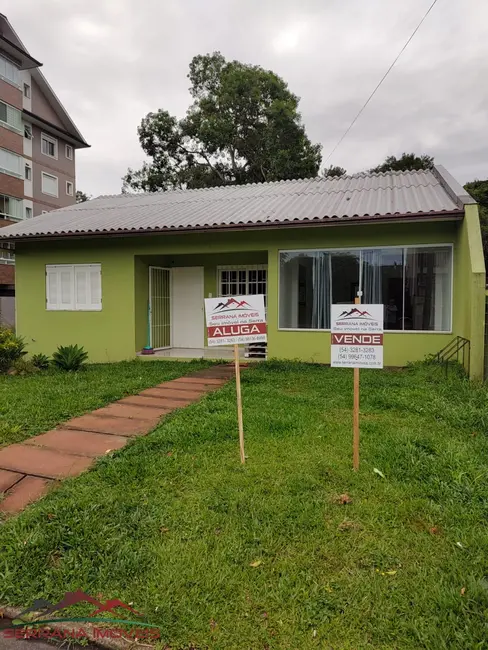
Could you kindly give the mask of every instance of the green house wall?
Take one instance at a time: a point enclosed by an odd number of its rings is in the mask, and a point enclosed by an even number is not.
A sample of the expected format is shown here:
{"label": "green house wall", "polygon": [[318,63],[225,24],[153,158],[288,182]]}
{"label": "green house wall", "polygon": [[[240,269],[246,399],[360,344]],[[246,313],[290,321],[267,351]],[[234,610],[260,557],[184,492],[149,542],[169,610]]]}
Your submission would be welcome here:
{"label": "green house wall", "polygon": [[[399,366],[437,352],[457,334],[471,340],[471,375],[482,376],[484,311],[484,268],[477,206],[467,206],[465,220],[459,221],[349,225],[193,234],[156,235],[140,237],[87,239],[18,244],[16,254],[17,331],[27,340],[29,351],[50,354],[61,344],[78,343],[86,348],[92,361],[102,362],[132,358],[147,342],[148,266],[204,266],[204,294],[217,294],[217,266],[229,264],[268,264],[268,356],[273,357],[328,363],[330,359],[330,334],[322,331],[279,331],[278,324],[279,249],[345,248],[434,244],[453,244],[453,320],[451,333],[429,333],[392,332],[385,334],[384,357],[386,365]],[[98,312],[46,311],[45,265],[64,263],[100,263],[102,270],[102,310]]]}

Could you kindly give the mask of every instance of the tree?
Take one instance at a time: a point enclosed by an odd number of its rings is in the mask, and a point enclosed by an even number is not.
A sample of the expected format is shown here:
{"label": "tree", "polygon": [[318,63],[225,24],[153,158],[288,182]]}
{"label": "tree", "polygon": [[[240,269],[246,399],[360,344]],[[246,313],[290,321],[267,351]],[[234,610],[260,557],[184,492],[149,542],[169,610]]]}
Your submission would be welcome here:
{"label": "tree", "polygon": [[485,263],[488,269],[488,179],[486,180],[475,180],[466,184],[463,188],[479,203],[480,224],[483,244],[483,248]]}
{"label": "tree", "polygon": [[398,159],[394,156],[388,156],[382,164],[370,170],[370,172],[375,173],[394,171],[423,170],[432,169],[434,162],[434,158],[425,154],[418,156],[413,153],[403,153]]}
{"label": "tree", "polygon": [[193,101],[184,118],[179,120],[163,109],[150,113],[143,118],[138,130],[139,140],[144,153],[151,159],[138,170],[129,169],[124,179],[123,191],[153,191],[177,188],[194,188],[311,177],[317,176],[321,160],[321,146],[310,141],[305,132],[298,109],[299,98],[290,91],[286,83],[277,75],[260,67],[227,60],[218,51],[212,54],[194,56],[189,66],[190,91]]}
{"label": "tree", "polygon": [[88,195],[80,190],[77,190],[76,193],[76,203],[79,203],[87,201],[91,199],[91,196]]}
{"label": "tree", "polygon": [[347,174],[347,172],[345,168],[338,166],[334,166],[332,165],[328,168],[324,169],[322,174],[324,178],[341,177]]}

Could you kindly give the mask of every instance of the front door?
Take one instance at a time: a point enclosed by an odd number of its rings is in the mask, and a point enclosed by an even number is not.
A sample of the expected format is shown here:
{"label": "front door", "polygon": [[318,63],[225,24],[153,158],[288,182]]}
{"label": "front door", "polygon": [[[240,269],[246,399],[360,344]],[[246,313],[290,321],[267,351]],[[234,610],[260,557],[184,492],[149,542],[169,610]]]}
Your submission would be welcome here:
{"label": "front door", "polygon": [[172,328],[173,332],[172,347],[177,348],[204,348],[204,267],[174,267],[172,271]]}
{"label": "front door", "polygon": [[149,330],[150,346],[155,349],[168,348],[171,344],[171,316],[170,312],[171,300],[171,295],[170,270],[164,268],[149,266],[149,318],[150,326]]}

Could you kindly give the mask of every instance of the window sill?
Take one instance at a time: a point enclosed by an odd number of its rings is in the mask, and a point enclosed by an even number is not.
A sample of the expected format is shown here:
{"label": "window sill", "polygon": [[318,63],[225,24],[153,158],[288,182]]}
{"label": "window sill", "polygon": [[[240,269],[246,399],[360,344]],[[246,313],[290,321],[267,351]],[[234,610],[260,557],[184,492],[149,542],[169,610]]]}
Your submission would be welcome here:
{"label": "window sill", "polygon": [[17,178],[21,180],[25,180],[24,179],[23,175],[4,168],[0,167],[0,173],[4,173],[4,174],[12,176]]}
{"label": "window sill", "polygon": [[0,79],[11,85],[16,88],[22,91],[22,86],[7,78],[0,74]]}
{"label": "window sill", "polygon": [[21,136],[23,136],[23,131],[7,123],[2,120],[0,120],[0,126]]}
{"label": "window sill", "polygon": [[53,160],[58,160],[58,156],[52,156],[49,154],[47,154],[41,151],[41,154]]}
{"label": "window sill", "polygon": [[59,198],[59,194],[52,194],[41,190],[41,193],[47,196],[55,198]]}
{"label": "window sill", "polygon": [[95,308],[76,309],[70,308],[61,308],[57,309],[48,307],[46,307],[46,311],[55,312],[70,312],[74,313],[93,312],[101,312],[103,307]]}
{"label": "window sill", "polygon": [[[453,334],[453,330],[394,330],[384,329],[384,335],[391,334],[426,334],[449,335]],[[321,329],[299,328],[278,328],[278,332],[297,332],[320,333],[331,333],[331,329]]]}

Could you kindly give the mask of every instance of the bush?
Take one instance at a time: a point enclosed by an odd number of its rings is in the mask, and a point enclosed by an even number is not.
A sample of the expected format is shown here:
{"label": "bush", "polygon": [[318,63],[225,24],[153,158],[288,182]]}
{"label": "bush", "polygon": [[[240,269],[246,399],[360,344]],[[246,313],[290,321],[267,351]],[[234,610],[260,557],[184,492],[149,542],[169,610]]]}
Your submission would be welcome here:
{"label": "bush", "polygon": [[16,336],[13,330],[0,326],[0,372],[5,372],[9,370],[15,362],[23,357],[26,353],[24,340],[20,337]]}
{"label": "bush", "polygon": [[40,353],[32,356],[31,363],[32,361],[33,366],[41,370],[46,370],[49,366],[50,361],[48,356],[44,354]]}
{"label": "bush", "polygon": [[84,349],[84,348],[77,345],[71,345],[67,346],[59,346],[57,350],[53,355],[53,363],[60,369],[67,371],[77,371],[83,366],[88,357],[88,353]]}

